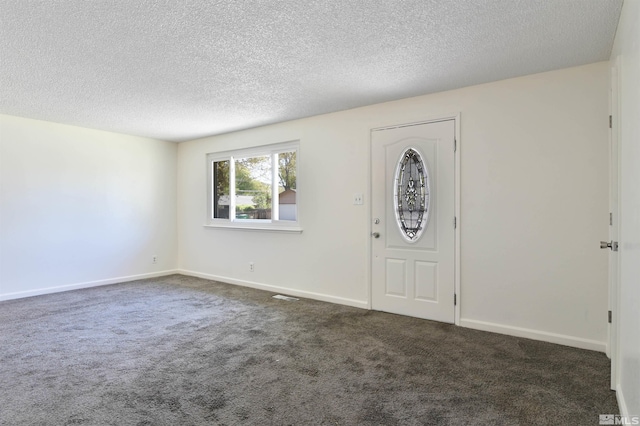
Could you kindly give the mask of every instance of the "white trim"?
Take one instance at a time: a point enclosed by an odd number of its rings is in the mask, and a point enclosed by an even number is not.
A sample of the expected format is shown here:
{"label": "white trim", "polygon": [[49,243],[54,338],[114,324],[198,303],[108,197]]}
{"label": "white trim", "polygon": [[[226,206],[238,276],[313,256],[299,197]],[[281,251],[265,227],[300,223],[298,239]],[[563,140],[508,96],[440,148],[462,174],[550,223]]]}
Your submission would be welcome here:
{"label": "white trim", "polygon": [[[613,224],[609,227],[610,241],[616,240],[621,241],[621,166],[621,107],[621,76],[620,57],[616,57],[613,65],[610,69],[610,112],[612,119],[612,125],[609,131],[610,152],[609,165],[610,170],[609,183],[610,192],[609,199],[610,212],[616,212],[613,216]],[[607,324],[608,328],[607,353],[611,361],[610,388],[614,390],[620,388],[620,379],[621,365],[619,345],[620,327],[619,314],[620,298],[621,258],[622,254],[619,252],[615,253],[611,251],[608,257],[609,264],[608,285],[608,308],[612,313],[612,322]],[[615,201],[612,197],[614,190],[616,197]],[[612,175],[615,170],[616,176]]]}
{"label": "white trim", "polygon": [[626,401],[623,394],[622,387],[619,383],[615,390],[616,393],[616,397],[621,416],[624,417],[629,417],[630,415],[627,406]]}
{"label": "white trim", "polygon": [[460,242],[461,238],[461,139],[460,135],[461,119],[461,114],[459,113],[454,116],[455,122],[455,138],[456,150],[454,153],[454,165],[455,195],[455,215],[456,219],[455,238],[454,283],[457,302],[454,308],[454,323],[460,326],[461,306],[461,246]]}
{"label": "white trim", "polygon": [[370,129],[370,132],[388,130],[397,128],[414,126],[432,123],[444,121],[455,120],[459,120],[460,116],[460,113],[449,113],[446,114],[429,117],[419,121],[400,124],[391,124],[373,128]]}
{"label": "white trim", "polygon": [[176,269],[157,272],[134,275],[87,282],[78,283],[32,290],[4,294],[0,294],[0,301],[4,301],[42,295],[94,287],[125,282],[170,275],[179,273]]}
{"label": "white trim", "polygon": [[293,150],[297,150],[300,144],[300,139],[293,139],[282,142],[270,143],[251,146],[243,148],[218,151],[212,151],[206,154],[213,160],[223,160],[232,156],[238,158],[242,158],[252,156],[266,156],[277,152],[279,153]]}
{"label": "white trim", "polygon": [[505,325],[476,320],[466,319],[460,319],[460,326],[468,328],[525,338],[573,347],[601,352],[605,353],[606,347],[606,342],[602,342],[598,341],[580,338],[572,336],[546,332],[542,331],[524,328]]}
{"label": "white trim", "polygon": [[284,287],[250,281],[242,280],[216,275],[187,270],[178,270],[177,273],[184,275],[190,276],[231,284],[263,290],[270,292],[281,293],[292,296],[316,300],[359,308],[368,309],[368,305],[366,301],[355,300],[318,293],[292,289]]}
{"label": "white trim", "polygon": [[250,231],[264,231],[273,232],[296,233],[302,233],[303,231],[302,227],[292,226],[278,226],[277,224],[273,224],[273,226],[267,226],[267,224],[255,225],[256,222],[251,222],[245,225],[239,224],[236,222],[225,224],[208,224],[202,225],[206,228],[225,229],[232,229],[236,230],[238,229]]}
{"label": "white trim", "polygon": [[371,236],[373,231],[372,225],[373,221],[372,202],[373,196],[372,173],[372,158],[373,153],[372,146],[372,129],[369,129],[368,136],[367,147],[368,155],[366,163],[366,192],[368,196],[365,200],[366,210],[365,214],[368,226],[367,227],[367,234],[365,247],[366,253],[365,251],[366,266],[364,271],[365,275],[366,291],[366,309],[371,310],[372,308],[372,287],[373,283],[372,264],[372,249],[373,249]]}

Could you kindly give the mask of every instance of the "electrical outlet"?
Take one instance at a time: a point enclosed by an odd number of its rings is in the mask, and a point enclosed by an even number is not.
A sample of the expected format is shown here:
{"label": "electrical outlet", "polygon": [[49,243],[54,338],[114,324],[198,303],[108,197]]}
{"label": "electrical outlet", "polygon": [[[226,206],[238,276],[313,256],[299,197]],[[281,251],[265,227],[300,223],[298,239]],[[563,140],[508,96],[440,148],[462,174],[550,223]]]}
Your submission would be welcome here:
{"label": "electrical outlet", "polygon": [[249,268],[250,272],[254,272],[254,262],[250,262],[249,264]]}
{"label": "electrical outlet", "polygon": [[362,193],[357,193],[355,194],[354,195],[353,204],[356,205],[363,205],[364,202]]}
{"label": "electrical outlet", "polygon": [[152,258],[152,262],[153,264],[157,264],[158,256],[156,255],[155,254]]}

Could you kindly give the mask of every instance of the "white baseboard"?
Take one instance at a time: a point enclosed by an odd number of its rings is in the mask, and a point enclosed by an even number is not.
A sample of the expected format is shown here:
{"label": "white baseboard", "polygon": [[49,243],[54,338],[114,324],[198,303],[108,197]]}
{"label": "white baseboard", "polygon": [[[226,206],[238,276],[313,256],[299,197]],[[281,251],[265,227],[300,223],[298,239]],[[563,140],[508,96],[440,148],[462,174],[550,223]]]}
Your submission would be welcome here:
{"label": "white baseboard", "polygon": [[332,303],[360,308],[366,309],[370,309],[368,302],[350,299],[328,295],[320,293],[311,292],[266,284],[250,281],[242,280],[221,276],[203,273],[187,270],[178,270],[177,273],[184,275],[191,276],[237,285],[263,290],[271,292],[282,293],[286,295],[311,299]]}
{"label": "white baseboard", "polygon": [[564,335],[529,329],[469,319],[461,319],[459,325],[465,327],[485,331],[542,341],[601,352],[606,352],[606,342],[585,339],[572,336]]}
{"label": "white baseboard", "polygon": [[166,270],[164,271],[126,276],[80,283],[38,289],[4,294],[0,294],[0,301],[10,300],[35,296],[61,292],[85,288],[95,287],[100,286],[138,280],[163,276],[180,273],[177,270]]}

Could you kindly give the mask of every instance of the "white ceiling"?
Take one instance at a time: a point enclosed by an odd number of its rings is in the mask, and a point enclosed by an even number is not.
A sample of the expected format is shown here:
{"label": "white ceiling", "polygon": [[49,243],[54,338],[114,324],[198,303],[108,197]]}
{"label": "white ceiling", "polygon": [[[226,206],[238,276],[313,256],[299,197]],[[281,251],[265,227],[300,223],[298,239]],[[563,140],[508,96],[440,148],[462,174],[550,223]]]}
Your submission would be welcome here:
{"label": "white ceiling", "polygon": [[180,141],[376,103],[605,60],[609,57],[623,0],[215,0],[0,0],[0,113],[174,141]]}

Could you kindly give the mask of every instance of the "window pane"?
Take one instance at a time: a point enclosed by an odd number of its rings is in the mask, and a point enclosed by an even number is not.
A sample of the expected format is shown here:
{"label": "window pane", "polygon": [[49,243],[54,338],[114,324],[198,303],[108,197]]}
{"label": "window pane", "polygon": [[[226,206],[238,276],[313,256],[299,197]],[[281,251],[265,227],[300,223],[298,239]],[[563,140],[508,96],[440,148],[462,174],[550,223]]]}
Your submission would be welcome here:
{"label": "window pane", "polygon": [[213,178],[214,182],[213,205],[213,218],[220,218],[229,219],[229,207],[230,203],[229,190],[230,175],[229,174],[229,160],[219,161],[213,163]]}
{"label": "window pane", "polygon": [[278,154],[279,199],[279,220],[297,220],[297,210],[296,165],[296,151],[284,152]]}
{"label": "window pane", "polygon": [[418,241],[427,226],[430,209],[430,186],[429,171],[418,152],[412,148],[408,148],[401,156],[396,170],[394,195],[395,199],[395,210],[397,222],[402,234],[408,242]]}
{"label": "window pane", "polygon": [[271,187],[272,173],[270,156],[261,156],[238,159],[235,161],[236,209],[236,219],[271,219]]}

